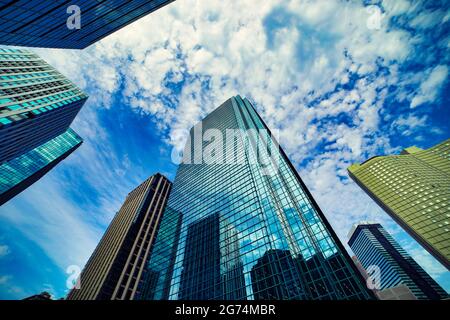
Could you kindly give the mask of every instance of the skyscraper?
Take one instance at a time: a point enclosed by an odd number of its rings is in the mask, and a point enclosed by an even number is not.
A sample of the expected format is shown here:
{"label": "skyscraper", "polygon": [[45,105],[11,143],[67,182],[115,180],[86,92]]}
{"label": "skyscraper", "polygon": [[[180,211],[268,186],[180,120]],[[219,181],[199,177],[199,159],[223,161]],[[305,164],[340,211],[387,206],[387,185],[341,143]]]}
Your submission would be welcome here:
{"label": "skyscraper", "polygon": [[158,173],[150,177],[135,189],[129,193],[123,205],[112,221],[97,247],[88,261],[79,278],[79,288],[73,288],[66,299],[71,300],[133,300],[139,292],[141,279],[146,276],[145,266],[150,252],[152,251],[154,240],[158,232],[160,223],[171,187],[171,181]]}
{"label": "skyscraper", "polygon": [[30,186],[74,151],[82,144],[82,140],[72,129],[68,129],[67,131],[35,148],[11,160],[0,164],[0,205],[5,203],[18,194]]}
{"label": "skyscraper", "polygon": [[[276,282],[277,290],[269,291],[273,299],[366,299],[372,297],[362,282],[361,277],[321,211],[285,154],[249,101],[238,96],[229,99],[192,128],[176,176],[174,184],[155,244],[155,249],[150,258],[148,268],[154,276],[143,299],[261,299],[268,296],[269,288],[264,285],[261,270],[281,260],[286,262],[275,270],[271,280]],[[325,284],[327,291],[310,292],[316,282]],[[279,278],[289,274],[292,278],[282,282]],[[302,267],[302,276],[294,274]]]}
{"label": "skyscraper", "polygon": [[56,70],[35,54],[27,50],[0,48],[0,164],[15,158],[66,132],[75,117],[87,99],[87,95]]}
{"label": "skyscraper", "polygon": [[35,54],[27,50],[0,48],[0,205],[4,203],[34,183],[81,145],[82,140],[69,126],[87,99],[86,95],[66,78]]}
{"label": "skyscraper", "polygon": [[427,150],[422,150],[416,147],[407,148],[399,155],[374,157],[361,164],[354,164],[348,168],[350,177],[378,204],[415,239],[438,260],[450,270],[450,155],[450,139]]}
{"label": "skyscraper", "polygon": [[29,0],[14,1],[10,0],[0,0],[0,44],[33,47],[63,48],[82,49],[88,46],[144,16],[172,2],[174,0],[123,0],[91,1],[81,0],[75,1]]}
{"label": "skyscraper", "polygon": [[349,234],[349,245],[364,269],[366,270],[369,276],[375,277],[379,276],[379,287],[374,289],[383,290],[387,288],[393,288],[401,284],[405,284],[418,299],[443,299],[447,297],[445,290],[440,287],[392,237],[379,223],[361,222],[360,224],[353,226]]}

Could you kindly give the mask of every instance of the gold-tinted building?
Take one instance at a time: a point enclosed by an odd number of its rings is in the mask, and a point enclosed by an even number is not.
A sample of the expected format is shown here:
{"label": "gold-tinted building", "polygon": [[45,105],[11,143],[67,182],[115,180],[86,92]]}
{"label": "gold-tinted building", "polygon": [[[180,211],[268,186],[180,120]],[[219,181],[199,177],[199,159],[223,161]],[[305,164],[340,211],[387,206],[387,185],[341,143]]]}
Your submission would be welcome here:
{"label": "gold-tinted building", "polygon": [[400,155],[374,157],[361,164],[351,165],[348,169],[350,177],[399,224],[440,262],[450,270],[450,140],[449,139],[431,148],[426,150],[415,147],[406,148]]}
{"label": "gold-tinted building", "polygon": [[67,298],[69,300],[133,300],[139,292],[140,283],[143,278],[146,264],[154,242],[172,184],[167,178],[158,173],[149,178],[135,189],[129,193],[120,210],[116,215],[81,273],[77,288],[72,289]]}

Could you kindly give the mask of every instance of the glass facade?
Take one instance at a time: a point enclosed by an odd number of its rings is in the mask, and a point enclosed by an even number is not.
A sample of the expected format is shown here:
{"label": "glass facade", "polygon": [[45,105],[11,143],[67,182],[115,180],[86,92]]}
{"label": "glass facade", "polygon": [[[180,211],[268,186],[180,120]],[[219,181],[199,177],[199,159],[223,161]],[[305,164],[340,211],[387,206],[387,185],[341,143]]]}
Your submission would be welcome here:
{"label": "glass facade", "polygon": [[256,264],[251,269],[251,275],[252,287],[254,294],[254,300],[260,300],[289,299],[307,299],[307,297],[301,276],[301,271],[299,268],[299,264],[288,250],[272,249],[274,250],[267,250],[262,257],[258,259]]}
{"label": "glass facade", "polygon": [[140,293],[136,295],[136,299],[145,300],[167,300],[169,297],[170,284],[175,262],[183,217],[181,213],[174,210],[167,205],[160,226],[159,232],[149,259],[153,259],[145,267],[145,273],[143,282],[141,284]]}
{"label": "glass facade", "polygon": [[[90,45],[136,20],[172,2],[174,0],[109,0],[105,1],[93,0],[60,1],[50,0],[0,0],[0,44],[34,47],[63,48],[82,49]],[[68,6],[77,5],[80,10],[80,29],[69,29],[66,22],[74,12],[67,13]]]}
{"label": "glass facade", "polygon": [[0,164],[13,159],[66,132],[75,117],[87,99],[86,95],[66,78],[38,56],[28,50],[0,48]]}
{"label": "glass facade", "polygon": [[[368,299],[372,298],[355,267],[327,221],[290,162],[248,100],[237,96],[232,97],[192,128],[175,181],[147,269],[147,274],[152,276],[144,283],[145,290],[141,291],[140,299],[229,299],[240,300],[281,299]],[[194,132],[206,137],[211,130],[217,134],[228,135],[231,129],[235,133],[227,153],[222,146],[211,150],[212,141],[220,140],[219,135],[212,139],[202,139],[199,144]],[[205,158],[200,163],[196,162],[200,150],[209,150],[215,160],[211,162]],[[260,139],[255,140],[252,131],[261,129]],[[225,152],[229,163],[219,161]]]}
{"label": "glass facade", "polygon": [[239,255],[239,243],[237,230],[223,218],[220,214],[216,213],[194,222],[188,226],[185,251],[189,253],[183,261],[181,277],[180,278],[180,291],[179,295],[181,300],[207,300],[211,299],[230,300],[237,300],[246,298],[245,286],[242,261]]}
{"label": "glass facade", "polygon": [[352,229],[350,234],[348,243],[351,248],[364,269],[369,271],[371,266],[375,266],[379,268],[380,282],[380,287],[375,289],[382,290],[389,288],[393,288],[401,284],[405,284],[418,299],[443,299],[447,297],[445,290],[440,287],[392,237],[380,224],[366,223],[361,223]]}
{"label": "glass facade", "polygon": [[416,147],[407,148],[400,155],[382,156],[372,158],[361,164],[354,164],[348,168],[349,176],[398,223],[414,238],[437,259],[450,270],[450,139],[449,139],[425,151]]}
{"label": "glass facade", "polygon": [[6,202],[38,180],[47,172],[70,154],[82,144],[82,140],[72,129],[68,129],[66,132],[27,152],[15,158],[0,165],[0,205]]}

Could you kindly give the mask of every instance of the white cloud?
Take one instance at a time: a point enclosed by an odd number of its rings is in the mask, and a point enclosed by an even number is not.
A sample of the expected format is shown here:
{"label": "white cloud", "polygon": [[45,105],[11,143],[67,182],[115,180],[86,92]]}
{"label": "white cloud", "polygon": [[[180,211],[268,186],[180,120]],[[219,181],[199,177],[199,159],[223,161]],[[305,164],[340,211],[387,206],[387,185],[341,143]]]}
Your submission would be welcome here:
{"label": "white cloud", "polygon": [[0,290],[4,293],[8,293],[8,299],[21,299],[25,296],[26,296],[30,295],[24,289],[16,285],[14,285],[14,278],[13,276],[8,274],[9,275],[1,275],[0,278]]}
{"label": "white cloud", "polygon": [[421,83],[418,94],[414,96],[411,102],[411,108],[414,108],[428,102],[432,102],[436,99],[439,92],[442,86],[447,79],[448,73],[448,67],[445,65],[439,65],[433,68],[432,68],[426,72],[427,76],[425,80]]}
{"label": "white cloud", "polygon": [[9,254],[10,253],[10,249],[9,246],[5,245],[0,245],[0,258],[1,258]]}
{"label": "white cloud", "polygon": [[411,114],[409,115],[400,117],[392,123],[391,128],[396,131],[400,132],[401,134],[405,136],[409,136],[415,132],[416,131],[426,126],[428,117],[426,115],[422,116],[416,116]]}
{"label": "white cloud", "polygon": [[337,176],[347,177],[346,169],[349,164],[344,158],[351,158],[351,153],[347,151],[341,152],[328,152],[316,157],[308,166],[299,172],[301,176],[313,194],[322,210],[337,233],[344,244],[348,240],[346,236],[352,225],[360,221],[377,221],[386,227],[392,227],[394,223],[387,214],[386,214],[377,206],[373,202],[358,186],[349,179],[342,179]]}
{"label": "white cloud", "polygon": [[12,276],[8,275],[2,275],[4,276],[0,276],[0,285],[4,285],[8,283],[12,278]]}
{"label": "white cloud", "polygon": [[[269,1],[256,5],[240,2],[223,3],[211,1],[206,5],[197,1],[184,1],[164,8],[140,21],[131,25],[80,54],[67,51],[43,52],[44,56],[67,74],[84,74],[81,85],[92,84],[99,90],[92,91],[91,98],[98,99],[100,105],[108,107],[108,96],[118,89],[117,79],[121,74],[126,84],[126,99],[132,107],[141,108],[167,123],[161,126],[176,131],[184,123],[187,128],[192,125],[192,115],[198,120],[214,107],[233,94],[240,93],[250,97],[265,110],[264,117],[270,122],[273,117],[279,122],[286,121],[278,113],[282,107],[285,115],[298,111],[298,105],[314,88],[315,94],[310,98],[316,98],[333,89],[340,79],[347,77],[347,69],[356,68],[358,73],[365,74],[374,68],[375,60],[379,57],[385,58],[386,62],[403,60],[409,51],[407,33],[384,29],[374,32],[366,27],[368,15],[362,5],[324,1],[319,7],[315,1],[291,1],[284,5]],[[209,81],[209,87],[195,92],[199,95],[208,97],[203,105],[196,105],[197,112],[184,112],[187,104],[183,99],[192,99],[183,93],[174,114],[167,114],[162,109],[158,94],[170,95],[172,92],[165,79],[172,73],[178,78],[183,73],[198,77],[183,84],[183,92],[192,92],[199,89],[199,81]],[[293,87],[297,87],[295,97],[291,97],[289,105],[280,104]],[[351,104],[343,97],[342,110],[347,112],[355,109],[355,103]],[[334,105],[328,110],[333,114],[338,113],[338,106]],[[279,20],[283,21],[283,27],[272,26]],[[344,58],[344,51],[348,52],[353,61]],[[362,89],[352,93],[357,99]],[[177,135],[169,132],[168,137]],[[185,116],[188,121],[180,119]]]}
{"label": "white cloud", "polygon": [[423,11],[413,19],[409,23],[411,27],[421,29],[429,29],[437,26],[441,23],[442,23],[446,22],[445,18],[448,18],[448,11],[447,13],[443,10],[437,9],[433,11],[427,10],[428,11]]}
{"label": "white cloud", "polygon": [[408,11],[412,10],[412,8],[411,3],[407,0],[383,0],[382,4],[385,9],[389,15],[394,16],[396,16],[407,13]]}

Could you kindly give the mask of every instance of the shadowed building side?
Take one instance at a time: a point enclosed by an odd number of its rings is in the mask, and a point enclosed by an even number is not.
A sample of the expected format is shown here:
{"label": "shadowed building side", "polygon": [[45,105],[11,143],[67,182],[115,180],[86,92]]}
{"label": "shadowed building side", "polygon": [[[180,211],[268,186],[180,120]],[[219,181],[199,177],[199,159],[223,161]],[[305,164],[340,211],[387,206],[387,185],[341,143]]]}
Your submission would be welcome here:
{"label": "shadowed building side", "polygon": [[131,192],[130,192],[121,208],[114,218],[83,270],[79,279],[79,289],[73,288],[66,299],[70,300],[133,300],[138,292],[148,258],[153,246],[171,187],[171,182],[159,173],[152,176]]}

